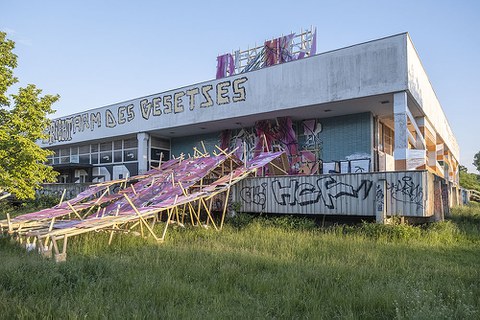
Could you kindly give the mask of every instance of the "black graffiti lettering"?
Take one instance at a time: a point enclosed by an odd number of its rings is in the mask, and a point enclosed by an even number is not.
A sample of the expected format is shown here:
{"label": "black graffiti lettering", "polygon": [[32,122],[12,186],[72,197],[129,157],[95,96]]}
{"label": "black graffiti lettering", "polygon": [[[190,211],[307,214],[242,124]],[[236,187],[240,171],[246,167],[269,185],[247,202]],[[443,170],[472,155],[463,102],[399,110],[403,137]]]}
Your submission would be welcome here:
{"label": "black graffiti lettering", "polygon": [[110,128],[114,128],[116,125],[116,121],[114,116],[112,112],[108,109],[105,110],[106,127]]}
{"label": "black graffiti lettering", "polygon": [[382,188],[381,185],[377,184],[376,187],[375,202],[377,207],[376,210],[380,212],[384,210],[384,193]]}
{"label": "black graffiti lettering", "polygon": [[172,97],[171,95],[167,95],[163,97],[163,104],[165,108],[164,108],[163,112],[164,114],[168,114],[172,112]]}
{"label": "black graffiti lettering", "polygon": [[266,183],[262,183],[260,186],[246,187],[242,188],[240,192],[240,195],[243,201],[247,203],[252,203],[256,205],[260,205],[263,209],[265,208],[266,200],[266,193],[265,193],[267,185]]}
{"label": "black graffiti lettering", "polygon": [[[369,180],[361,180],[360,185],[356,189],[351,185],[341,182],[337,182],[332,176],[327,178],[323,178],[318,180],[326,179],[325,186],[328,190],[334,188],[341,191],[338,191],[335,196],[337,198],[341,196],[348,196],[356,198],[359,198],[359,195],[361,195],[362,200],[365,200],[367,197],[373,184],[373,182]],[[359,192],[363,189],[363,193]]]}
{"label": "black graffiti lettering", "polygon": [[398,201],[415,204],[419,207],[423,207],[423,188],[419,185],[414,182],[412,177],[408,176],[404,176],[399,180],[397,182],[387,183],[387,188],[392,198]]}
{"label": "black graffiti lettering", "polygon": [[209,91],[213,90],[213,86],[211,85],[201,86],[202,95],[205,99],[205,101],[200,104],[200,107],[203,108],[209,107],[213,106],[214,103],[209,93]]}
{"label": "black graffiti lettering", "polygon": [[180,113],[184,111],[184,107],[182,103],[182,99],[181,98],[186,94],[182,91],[178,92],[177,91],[174,95],[174,113]]}
{"label": "black graffiti lettering", "polygon": [[281,181],[277,180],[272,181],[272,190],[276,203],[284,206],[288,204],[292,206],[296,204],[295,196],[296,192],[296,188],[298,184],[298,180],[291,179],[288,185],[282,186]]}
{"label": "black graffiti lettering", "polygon": [[144,119],[148,120],[152,111],[152,104],[148,102],[148,99],[144,99],[140,101],[140,108],[141,114]]}
{"label": "black graffiti lettering", "polygon": [[231,85],[230,81],[224,81],[226,82],[221,82],[216,85],[216,89],[217,93],[216,95],[217,105],[221,105],[230,103],[230,99],[228,95],[229,89],[228,91],[228,87]]}
{"label": "black graffiti lettering", "polygon": [[282,185],[281,181],[277,180],[272,181],[272,192],[276,203],[283,206],[288,205],[292,206],[297,204],[303,206],[314,204],[322,201],[323,205],[330,209],[335,209],[336,200],[341,197],[350,197],[358,199],[365,200],[368,196],[372,187],[373,182],[369,180],[361,180],[360,184],[356,187],[346,183],[336,181],[334,177],[325,177],[317,179],[316,184],[306,182],[300,183],[295,179],[289,179],[288,184]]}
{"label": "black graffiti lettering", "polygon": [[72,140],[72,135],[73,127],[72,118],[68,118],[64,120],[63,127],[63,135],[64,141],[68,141]]}
{"label": "black graffiti lettering", "polygon": [[126,121],[125,113],[126,111],[126,107],[124,106],[120,106],[117,111],[118,113],[118,124],[124,124]]}
{"label": "black graffiti lettering", "polygon": [[297,185],[296,189],[295,200],[300,206],[305,206],[311,204],[317,203],[319,200],[322,194],[320,190],[317,190],[315,186],[309,183],[302,183]]}
{"label": "black graffiti lettering", "polygon": [[73,117],[73,133],[80,132],[82,127],[81,125],[82,119],[81,115],[76,115],[78,116]]}
{"label": "black graffiti lettering", "polygon": [[101,113],[99,112],[95,112],[97,113],[91,113],[90,116],[90,123],[91,123],[90,127],[91,131],[93,131],[96,123],[97,125],[97,127],[101,127]]}
{"label": "black graffiti lettering", "polygon": [[245,87],[242,86],[242,84],[246,82],[248,80],[247,77],[243,77],[233,81],[233,96],[232,101],[235,102],[245,101],[246,99],[246,92]]}
{"label": "black graffiti lettering", "polygon": [[127,120],[128,122],[132,121],[135,117],[134,106],[135,105],[131,104],[127,106]]}
{"label": "black graffiti lettering", "polygon": [[84,113],[83,115],[82,113],[82,126],[81,130],[82,132],[86,129],[84,128],[89,128],[90,126],[89,122],[88,113]]}
{"label": "black graffiti lettering", "polygon": [[160,116],[162,114],[161,107],[161,98],[159,97],[157,97],[152,99],[153,109],[153,116]]}
{"label": "black graffiti lettering", "polygon": [[186,90],[186,94],[189,98],[189,108],[190,110],[194,110],[195,106],[195,95],[198,95],[200,91],[199,92],[199,88],[191,88],[193,89]]}

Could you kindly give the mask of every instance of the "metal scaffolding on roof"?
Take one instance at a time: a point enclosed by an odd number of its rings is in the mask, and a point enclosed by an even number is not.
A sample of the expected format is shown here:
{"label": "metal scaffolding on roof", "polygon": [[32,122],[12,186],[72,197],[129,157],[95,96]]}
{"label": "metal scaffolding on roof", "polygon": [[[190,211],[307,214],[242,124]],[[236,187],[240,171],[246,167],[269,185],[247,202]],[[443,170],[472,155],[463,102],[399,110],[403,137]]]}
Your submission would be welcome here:
{"label": "metal scaffolding on roof", "polygon": [[256,45],[252,48],[244,50],[239,49],[231,53],[224,54],[217,57],[217,78],[221,78],[229,76],[259,69],[265,67],[311,56],[316,53],[316,29],[312,25],[310,29],[302,30],[298,33],[291,33],[287,35],[267,40],[261,45]]}

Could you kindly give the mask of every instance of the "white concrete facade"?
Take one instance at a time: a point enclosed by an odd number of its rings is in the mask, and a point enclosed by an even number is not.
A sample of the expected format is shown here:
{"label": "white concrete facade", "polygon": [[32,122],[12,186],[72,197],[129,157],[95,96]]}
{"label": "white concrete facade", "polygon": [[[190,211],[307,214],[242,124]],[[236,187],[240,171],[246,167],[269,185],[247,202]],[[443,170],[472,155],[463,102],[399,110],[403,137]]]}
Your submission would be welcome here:
{"label": "white concrete facade", "polygon": [[50,129],[50,139],[41,143],[43,147],[55,147],[131,135],[136,135],[138,142],[139,173],[147,171],[148,138],[151,133],[167,139],[180,135],[194,135],[213,128],[218,131],[232,127],[237,123],[247,124],[264,118],[287,116],[302,118],[326,116],[325,112],[332,116],[369,112],[379,118],[391,119],[395,135],[394,161],[406,161],[395,170],[407,170],[409,159],[424,159],[423,164],[413,161],[410,168],[434,169],[440,161],[449,161],[451,169],[449,175],[454,176],[459,157],[458,144],[408,34],[404,33],[320,54],[310,57],[216,80],[208,81],[91,110],[54,120]]}

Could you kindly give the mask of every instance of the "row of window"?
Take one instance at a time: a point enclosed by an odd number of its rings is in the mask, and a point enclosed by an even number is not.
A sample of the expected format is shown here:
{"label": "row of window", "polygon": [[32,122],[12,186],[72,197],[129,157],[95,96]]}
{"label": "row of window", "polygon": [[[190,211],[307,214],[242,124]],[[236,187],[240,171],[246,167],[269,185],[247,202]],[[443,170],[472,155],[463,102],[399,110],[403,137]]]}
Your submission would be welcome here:
{"label": "row of window", "polygon": [[136,139],[126,139],[78,146],[65,148],[51,149],[55,153],[48,158],[48,164],[54,164],[80,163],[85,164],[98,164],[117,163],[137,161],[138,148],[137,150],[138,143]]}
{"label": "row of window", "polygon": [[[97,143],[72,147],[52,149],[55,152],[53,156],[48,157],[48,164],[66,164],[70,163],[91,164],[95,165],[98,164],[133,162],[138,160],[138,143],[136,139],[125,139],[107,142]],[[157,163],[162,159],[162,161],[168,160],[170,156],[169,151],[155,147],[150,148],[150,160]]]}

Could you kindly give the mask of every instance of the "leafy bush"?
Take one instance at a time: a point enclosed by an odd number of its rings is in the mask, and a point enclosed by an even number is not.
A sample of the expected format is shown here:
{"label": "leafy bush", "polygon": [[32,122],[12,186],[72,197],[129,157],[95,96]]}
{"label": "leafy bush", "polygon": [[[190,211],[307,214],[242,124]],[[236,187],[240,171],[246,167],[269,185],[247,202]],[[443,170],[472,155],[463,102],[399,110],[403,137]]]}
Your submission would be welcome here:
{"label": "leafy bush", "polygon": [[52,207],[56,205],[60,202],[60,198],[58,196],[54,195],[37,195],[35,199],[31,200],[25,201],[23,205],[30,208],[35,209],[39,209],[48,208]]}
{"label": "leafy bush", "polygon": [[13,202],[6,200],[0,201],[0,219],[6,219],[7,213],[11,214],[11,217],[30,212],[46,208],[52,207],[58,204],[60,200],[57,196],[49,195],[36,195],[38,196],[34,199],[25,200],[21,202]]}
{"label": "leafy bush", "polygon": [[288,216],[281,216],[263,217],[262,225],[269,226],[285,229],[283,230],[311,230],[317,228],[314,220],[309,218],[292,216],[286,215]]}
{"label": "leafy bush", "polygon": [[346,227],[344,229],[346,234],[353,234],[362,235],[368,238],[377,240],[381,239],[391,241],[397,240],[416,239],[420,238],[421,234],[421,230],[419,227],[406,224],[395,224],[389,225],[383,224],[379,224],[367,222],[363,222],[360,226]]}
{"label": "leafy bush", "polygon": [[468,189],[472,189],[480,192],[480,175],[477,175],[477,174],[460,171],[459,175],[460,177],[460,185],[464,188]]}
{"label": "leafy bush", "polygon": [[250,214],[244,213],[237,213],[236,215],[228,219],[227,222],[229,224],[233,227],[240,230],[244,228],[248,225],[254,220],[255,216]]}
{"label": "leafy bush", "polygon": [[0,203],[0,219],[6,219],[7,213],[10,213],[14,211],[15,210],[11,204],[6,200],[1,200]]}

